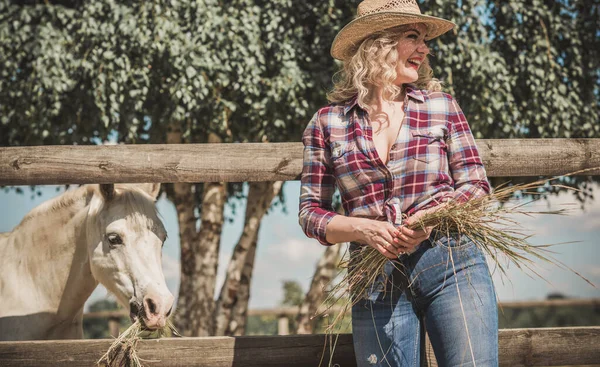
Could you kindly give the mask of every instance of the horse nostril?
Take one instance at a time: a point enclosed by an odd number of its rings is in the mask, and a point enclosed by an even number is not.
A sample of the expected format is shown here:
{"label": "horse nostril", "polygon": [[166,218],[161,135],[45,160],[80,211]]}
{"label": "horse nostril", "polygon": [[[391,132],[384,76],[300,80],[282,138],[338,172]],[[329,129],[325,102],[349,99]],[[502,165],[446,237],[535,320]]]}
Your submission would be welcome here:
{"label": "horse nostril", "polygon": [[152,315],[156,314],[156,306],[154,302],[151,298],[147,298],[143,301],[146,303],[147,311],[150,315]]}
{"label": "horse nostril", "polygon": [[168,312],[167,311],[166,317],[169,317],[170,316],[173,309],[173,307],[171,307]]}

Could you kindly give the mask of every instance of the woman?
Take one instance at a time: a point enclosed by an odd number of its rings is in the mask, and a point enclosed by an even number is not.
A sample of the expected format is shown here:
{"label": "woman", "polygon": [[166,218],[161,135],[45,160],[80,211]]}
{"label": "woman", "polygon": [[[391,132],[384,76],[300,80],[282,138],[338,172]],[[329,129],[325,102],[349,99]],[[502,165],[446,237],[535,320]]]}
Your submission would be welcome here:
{"label": "woman", "polygon": [[[418,366],[423,352],[424,329],[428,332],[439,366],[496,366],[498,362],[497,313],[494,289],[483,254],[470,239],[441,236],[430,228],[411,230],[407,227],[428,211],[436,210],[447,200],[464,201],[490,192],[490,187],[469,126],[460,108],[450,95],[440,92],[440,82],[433,78],[427,57],[429,50],[425,42],[452,29],[454,24],[443,19],[422,15],[415,0],[365,0],[358,6],[358,17],[343,28],[332,43],[332,57],[343,61],[342,75],[329,95],[330,105],[319,110],[310,122],[303,136],[304,154],[299,219],[305,233],[325,245],[350,241],[351,251],[359,246],[371,246],[391,260],[386,267],[387,278],[356,302],[352,310],[353,334],[358,366]],[[341,193],[345,215],[336,214],[332,208],[332,197],[336,185]]]}

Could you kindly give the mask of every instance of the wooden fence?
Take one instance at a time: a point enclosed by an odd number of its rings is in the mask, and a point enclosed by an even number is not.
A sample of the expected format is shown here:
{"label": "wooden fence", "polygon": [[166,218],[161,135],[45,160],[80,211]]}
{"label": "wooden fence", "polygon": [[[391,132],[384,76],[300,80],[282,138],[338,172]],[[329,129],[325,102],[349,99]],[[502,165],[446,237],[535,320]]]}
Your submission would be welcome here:
{"label": "wooden fence", "polygon": [[[291,180],[298,179],[302,165],[302,147],[300,143],[256,144],[129,145],[105,146],[60,146],[6,147],[0,148],[0,185],[70,184],[136,182],[229,182]],[[298,336],[224,337],[146,340],[139,343],[140,356],[149,365],[172,366],[317,366],[324,351],[325,335],[303,335]],[[600,139],[512,139],[508,140],[476,140],[489,176],[556,176],[584,169],[597,168],[585,172],[586,175],[600,175]],[[500,330],[500,357],[502,366],[543,366],[600,364],[600,327],[581,327],[577,328],[520,329]],[[108,348],[110,340],[80,340],[76,341],[50,341],[0,342],[0,366],[92,366]],[[333,362],[341,366],[355,366],[351,335],[341,335],[337,341]]]}
{"label": "wooden fence", "polygon": [[[56,146],[10,147],[0,148],[0,185],[68,184],[137,182],[229,182],[294,180],[298,179],[302,166],[302,143],[244,143],[238,144],[123,145],[109,146]],[[600,139],[506,139],[484,140],[476,140],[489,177],[560,175],[584,169],[600,167]],[[600,169],[586,172],[586,175],[600,175]]]}
{"label": "wooden fence", "polygon": [[[324,359],[328,361],[328,348],[325,335],[294,335],[284,336],[210,337],[206,338],[171,338],[141,341],[138,345],[139,357],[143,359],[146,366],[178,367],[183,366],[220,367],[317,367],[325,350]],[[499,339],[500,365],[508,367],[535,366],[595,365],[600,363],[600,327],[580,327],[572,328],[516,329],[500,330]],[[0,365],[4,367],[33,367],[44,366],[55,367],[94,366],[95,362],[107,351],[111,340],[70,340],[59,341],[0,342]],[[343,334],[338,337],[332,362],[342,367],[352,367],[356,366],[351,334]]]}

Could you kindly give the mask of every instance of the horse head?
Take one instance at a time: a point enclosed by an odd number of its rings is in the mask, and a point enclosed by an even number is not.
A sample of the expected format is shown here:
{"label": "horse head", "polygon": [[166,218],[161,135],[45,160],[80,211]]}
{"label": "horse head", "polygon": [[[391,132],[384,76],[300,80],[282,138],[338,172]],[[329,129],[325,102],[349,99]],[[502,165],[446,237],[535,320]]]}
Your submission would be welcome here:
{"label": "horse head", "polygon": [[86,222],[86,233],[91,271],[95,278],[116,296],[121,305],[129,309],[132,320],[140,319],[147,328],[154,329],[164,327],[172,309],[174,298],[166,286],[161,264],[162,255],[161,250],[167,235],[154,203],[160,189],[160,184],[121,185],[101,184],[91,200]]}

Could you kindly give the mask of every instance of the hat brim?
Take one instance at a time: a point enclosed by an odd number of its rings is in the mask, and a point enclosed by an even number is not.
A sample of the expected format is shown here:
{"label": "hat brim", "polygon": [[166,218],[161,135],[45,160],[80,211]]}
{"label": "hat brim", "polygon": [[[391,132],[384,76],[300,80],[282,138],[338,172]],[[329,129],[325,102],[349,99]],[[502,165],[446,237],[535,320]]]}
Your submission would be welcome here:
{"label": "hat brim", "polygon": [[357,18],[346,25],[336,36],[332,44],[331,50],[331,54],[335,59],[342,60],[350,58],[354,53],[362,41],[371,34],[393,27],[407,24],[422,23],[428,27],[427,34],[425,39],[428,40],[435,38],[447,32],[456,26],[453,22],[441,18],[430,16],[411,13],[397,12],[379,12]]}

